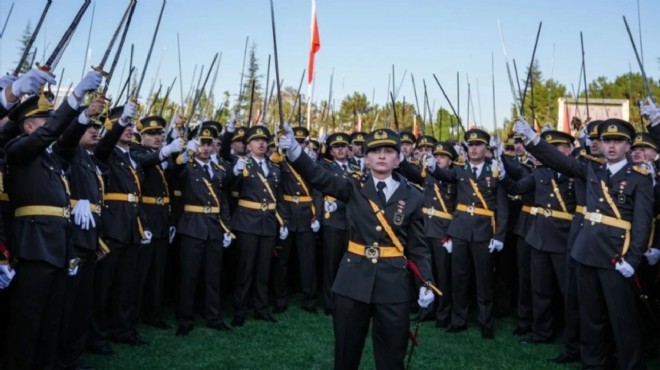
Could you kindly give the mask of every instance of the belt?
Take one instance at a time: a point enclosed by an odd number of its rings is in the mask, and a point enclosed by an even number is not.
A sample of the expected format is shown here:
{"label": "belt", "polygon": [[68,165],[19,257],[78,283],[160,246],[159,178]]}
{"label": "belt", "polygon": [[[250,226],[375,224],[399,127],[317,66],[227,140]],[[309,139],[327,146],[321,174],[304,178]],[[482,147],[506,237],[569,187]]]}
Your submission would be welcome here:
{"label": "belt", "polygon": [[445,212],[432,208],[423,207],[423,213],[429,216],[429,218],[436,217],[448,220],[452,220],[453,216],[452,214]]}
{"label": "belt", "polygon": [[626,231],[631,231],[631,223],[628,221],[622,220],[612,217],[604,215],[600,213],[590,212],[585,212],[585,221],[591,222],[593,224],[597,223],[601,223],[605,225],[614,227],[622,229]]}
{"label": "belt", "polygon": [[530,214],[533,215],[542,215],[546,217],[551,217],[563,220],[571,221],[573,219],[574,215],[567,212],[564,212],[547,208],[539,207],[531,207]]}
{"label": "belt", "polygon": [[296,195],[296,196],[287,195],[283,195],[283,197],[284,201],[296,203],[296,204],[301,203],[308,203],[312,202],[312,197],[310,196],[300,196]]}
{"label": "belt", "polygon": [[189,205],[184,205],[184,211],[187,212],[195,213],[212,214],[216,214],[220,213],[220,208],[218,207],[209,206]]}
{"label": "belt", "polygon": [[17,208],[14,213],[15,217],[43,216],[47,216],[62,217],[68,219],[70,218],[70,208],[66,207],[61,207],[38,205],[32,206],[26,206]]}
{"label": "belt", "polygon": [[369,246],[351,241],[349,241],[348,250],[350,252],[362,256],[364,256],[370,259],[372,263],[377,263],[378,258],[385,258],[402,257],[403,253],[395,246],[381,246],[377,243],[373,243],[373,244]]}
{"label": "belt", "polygon": [[142,203],[144,204],[157,205],[161,206],[170,204],[170,198],[168,197],[151,197],[143,196],[142,199]]}
{"label": "belt", "polygon": [[584,215],[586,211],[586,208],[584,206],[578,205],[577,204],[575,213],[578,214],[582,214]]}
{"label": "belt", "polygon": [[0,201],[9,201],[9,198],[8,193],[0,192]]}
{"label": "belt", "polygon": [[[102,208],[100,204],[94,204],[90,203],[90,208],[91,212],[97,214],[97,215],[101,215],[101,212]],[[71,208],[74,208],[78,202],[78,200],[74,199],[70,199],[70,202]]]}
{"label": "belt", "polygon": [[495,215],[493,211],[478,207],[476,207],[472,205],[458,204],[456,208],[459,211],[468,213],[472,216],[476,214],[477,215],[492,217]]}
{"label": "belt", "polygon": [[139,199],[139,197],[135,194],[131,193],[125,194],[127,193],[108,193],[104,195],[104,200],[109,201],[120,201],[132,203],[138,203]]}
{"label": "belt", "polygon": [[238,206],[245,208],[264,211],[272,211],[276,209],[276,203],[268,203],[266,202],[262,203],[251,201],[240,199],[238,203]]}
{"label": "belt", "polygon": [[532,210],[532,207],[523,205],[521,211],[525,213],[531,214]]}

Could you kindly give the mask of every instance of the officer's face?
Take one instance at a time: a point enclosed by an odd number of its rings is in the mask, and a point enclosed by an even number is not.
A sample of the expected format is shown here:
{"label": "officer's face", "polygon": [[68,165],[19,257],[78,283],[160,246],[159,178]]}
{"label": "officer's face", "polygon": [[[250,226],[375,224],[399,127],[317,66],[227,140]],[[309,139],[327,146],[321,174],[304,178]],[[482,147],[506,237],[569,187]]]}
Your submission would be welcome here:
{"label": "officer's face", "polygon": [[87,127],[85,132],[81,138],[79,142],[82,146],[87,148],[91,148],[97,145],[100,139],[97,126],[91,125]]}
{"label": "officer's face", "polygon": [[424,146],[420,148],[419,149],[419,154],[420,158],[424,158],[431,154],[432,152],[432,148],[430,147]]}
{"label": "officer's face", "polygon": [[212,145],[213,147],[212,141],[208,140],[202,140],[199,146],[197,155],[200,160],[205,161],[209,160],[212,152]]}
{"label": "officer's face", "polygon": [[267,142],[265,139],[261,138],[255,138],[257,139],[253,139],[247,144],[247,148],[250,153],[255,156],[259,158],[260,158],[264,157],[267,150]]}
{"label": "officer's face", "polygon": [[141,136],[141,144],[145,147],[155,149],[161,148],[162,144],[163,133],[159,131],[145,131]]}
{"label": "officer's face", "polygon": [[468,154],[470,161],[479,162],[484,160],[486,152],[486,144],[484,143],[477,142],[473,142],[468,144]]}
{"label": "officer's face", "polygon": [[514,142],[514,150],[516,155],[520,156],[524,155],[526,151],[524,147],[524,145],[522,141],[518,141]]}
{"label": "officer's face", "polygon": [[344,161],[347,159],[348,153],[348,148],[346,144],[339,144],[337,145],[333,145],[331,148],[331,154],[332,156],[335,160]]}
{"label": "officer's face", "polygon": [[602,140],[601,147],[604,156],[609,163],[615,163],[620,161],[624,159],[627,153],[630,149],[630,144],[628,140],[616,139],[605,139],[607,140]]}
{"label": "officer's face", "polygon": [[212,154],[216,154],[220,152],[221,144],[221,143],[219,139],[214,139],[213,141],[212,150]]}
{"label": "officer's face", "polygon": [[451,158],[445,155],[435,155],[436,163],[437,168],[446,169],[452,164],[452,162]]}
{"label": "officer's face", "polygon": [[130,125],[127,125],[122,134],[119,141],[123,144],[126,145],[130,144],[132,141],[134,136],[133,131],[133,126],[129,124]]}
{"label": "officer's face", "polygon": [[361,157],[363,156],[362,149],[362,143],[357,144],[353,143],[355,144],[352,144],[352,152],[354,156]]}
{"label": "officer's face", "polygon": [[636,147],[632,149],[631,157],[634,164],[640,164],[644,163],[645,159],[645,157],[644,148],[640,147]]}
{"label": "officer's face", "polygon": [[601,150],[601,140],[599,139],[592,139],[591,142],[590,149],[590,153],[593,155],[599,155],[603,154]]}
{"label": "officer's face", "polygon": [[369,151],[366,156],[366,166],[377,176],[390,176],[394,168],[398,167],[399,163],[399,154],[397,150],[391,147],[381,147]]}
{"label": "officer's face", "polygon": [[401,143],[401,149],[403,153],[406,158],[410,157],[412,155],[413,145],[410,143],[404,142],[406,143]]}
{"label": "officer's face", "polygon": [[243,155],[245,152],[245,145],[240,141],[235,141],[231,143],[231,149],[235,155]]}

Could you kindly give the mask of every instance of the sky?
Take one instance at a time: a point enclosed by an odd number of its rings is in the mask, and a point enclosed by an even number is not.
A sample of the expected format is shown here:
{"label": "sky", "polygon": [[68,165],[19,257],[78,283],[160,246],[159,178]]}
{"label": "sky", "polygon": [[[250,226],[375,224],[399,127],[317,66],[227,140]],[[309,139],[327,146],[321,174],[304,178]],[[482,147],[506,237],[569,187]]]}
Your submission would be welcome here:
{"label": "sky", "polygon": [[[495,107],[498,123],[509,117],[512,100],[498,28],[500,22],[510,64],[515,59],[521,75],[529,65],[539,22],[543,22],[536,55],[544,78],[553,78],[570,88],[578,84],[581,63],[580,30],[584,36],[586,72],[589,82],[599,76],[609,77],[640,70],[621,16],[626,16],[639,50],[640,24],[645,68],[649,78],[657,78],[660,73],[660,21],[660,0],[317,0],[317,10],[321,47],[316,56],[313,100],[318,101],[327,99],[331,74],[334,68],[334,98],[337,102],[356,91],[363,93],[377,104],[384,105],[388,98],[388,81],[394,64],[397,87],[402,82],[397,100],[414,103],[414,93],[410,75],[414,75],[420,100],[425,79],[432,107],[450,109],[432,75],[438,76],[455,108],[458,104],[456,74],[460,74],[460,114],[465,122],[467,115],[467,85],[469,80],[475,114],[470,113],[470,123],[493,129],[493,105],[491,59],[494,55]],[[158,77],[165,89],[178,75],[177,33],[181,42],[181,57],[184,94],[189,90],[195,66],[209,66],[216,52],[223,52],[215,91],[216,97],[227,89],[234,97],[238,94],[246,35],[255,45],[261,73],[265,76],[268,56],[273,50],[269,0],[167,0],[160,28],[140,96],[147,96],[160,65]],[[98,64],[129,0],[93,0],[54,73],[59,74],[64,66],[62,86],[77,82],[90,65]],[[311,0],[274,0],[280,74],[286,86],[297,86],[303,69],[307,67],[309,50]],[[11,3],[15,4],[0,44],[0,71],[13,71],[19,58],[19,40],[28,22],[35,27],[46,0],[0,0],[0,23],[4,25]],[[109,90],[115,96],[131,44],[135,45],[135,66],[142,71],[162,0],[138,0],[124,50]],[[39,49],[37,61],[45,61],[83,2],[79,0],[54,0],[35,45]],[[178,101],[181,95],[178,81],[170,97]],[[91,23],[90,50],[85,52]],[[638,18],[638,1],[642,14]]]}

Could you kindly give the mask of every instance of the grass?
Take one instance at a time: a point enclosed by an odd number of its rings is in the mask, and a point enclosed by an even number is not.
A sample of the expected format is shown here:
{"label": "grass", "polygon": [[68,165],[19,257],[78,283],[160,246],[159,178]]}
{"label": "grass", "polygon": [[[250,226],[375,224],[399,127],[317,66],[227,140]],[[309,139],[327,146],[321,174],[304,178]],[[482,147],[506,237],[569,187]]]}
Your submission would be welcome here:
{"label": "grass", "polygon": [[[143,338],[150,342],[150,346],[140,347],[114,344],[113,348],[118,354],[111,356],[84,355],[83,364],[105,369],[330,369],[333,365],[333,339],[331,318],[322,314],[313,315],[301,310],[292,301],[289,310],[276,316],[280,322],[273,324],[249,319],[243,327],[235,329],[231,332],[219,332],[206,328],[204,320],[198,319],[192,332],[184,338],[174,336],[174,330],[164,330],[141,326],[139,329]],[[436,328],[434,322],[423,322],[418,335],[420,346],[415,349],[411,369],[428,369],[579,369],[580,365],[558,366],[546,360],[559,354],[561,344],[525,345],[519,343],[520,338],[511,334],[516,324],[512,318],[503,318],[495,322],[495,340],[483,340],[474,322],[466,332],[451,334]],[[368,369],[374,368],[373,354],[369,337],[362,358],[361,368]],[[660,362],[655,360],[648,367],[660,366]],[[174,320],[171,316],[166,319],[174,326]],[[230,321],[231,316],[225,313],[226,321]]]}

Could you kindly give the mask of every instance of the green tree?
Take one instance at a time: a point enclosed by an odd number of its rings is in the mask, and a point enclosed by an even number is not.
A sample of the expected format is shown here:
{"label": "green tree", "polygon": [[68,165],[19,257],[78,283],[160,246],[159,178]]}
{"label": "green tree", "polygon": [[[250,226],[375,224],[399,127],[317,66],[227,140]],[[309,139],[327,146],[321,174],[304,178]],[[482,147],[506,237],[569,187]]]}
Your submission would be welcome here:
{"label": "green tree", "polygon": [[[250,116],[254,122],[257,117],[257,111],[263,100],[262,86],[260,80],[263,76],[259,74],[259,64],[256,55],[257,46],[254,42],[249,50],[247,70],[243,75],[243,79],[242,94],[239,92],[239,98],[234,109],[242,113],[241,121],[246,122]],[[252,106],[252,116],[250,113],[250,105],[252,94],[253,84],[254,86],[254,98]]]}
{"label": "green tree", "polygon": [[[19,40],[20,43],[19,48],[19,59],[23,55],[26,49],[31,38],[33,32],[31,27],[30,22],[28,22]],[[19,75],[27,72],[30,68],[30,60],[29,56],[23,61],[18,60],[15,62],[17,66],[20,62],[21,64],[19,70]]]}

